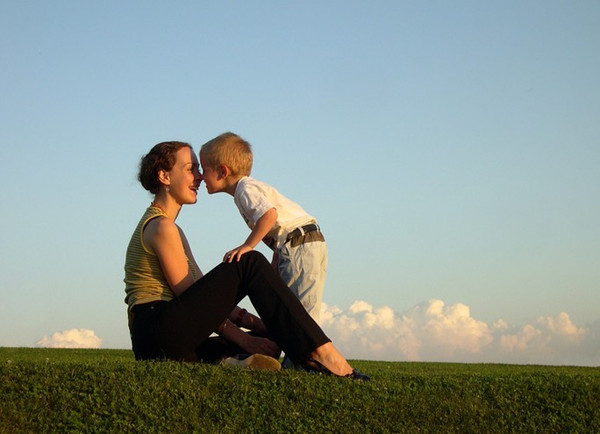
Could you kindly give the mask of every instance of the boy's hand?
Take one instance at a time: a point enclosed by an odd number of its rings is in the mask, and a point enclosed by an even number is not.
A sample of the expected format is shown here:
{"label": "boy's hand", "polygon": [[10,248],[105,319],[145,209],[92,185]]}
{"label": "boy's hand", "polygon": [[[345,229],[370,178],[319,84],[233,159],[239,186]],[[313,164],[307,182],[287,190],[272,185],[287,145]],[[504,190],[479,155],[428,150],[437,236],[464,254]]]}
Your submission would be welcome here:
{"label": "boy's hand", "polygon": [[242,245],[234,249],[229,251],[224,255],[223,262],[227,262],[230,263],[234,261],[234,260],[238,262],[240,261],[242,255],[248,252],[253,250],[254,249],[250,246],[246,244],[242,244]]}

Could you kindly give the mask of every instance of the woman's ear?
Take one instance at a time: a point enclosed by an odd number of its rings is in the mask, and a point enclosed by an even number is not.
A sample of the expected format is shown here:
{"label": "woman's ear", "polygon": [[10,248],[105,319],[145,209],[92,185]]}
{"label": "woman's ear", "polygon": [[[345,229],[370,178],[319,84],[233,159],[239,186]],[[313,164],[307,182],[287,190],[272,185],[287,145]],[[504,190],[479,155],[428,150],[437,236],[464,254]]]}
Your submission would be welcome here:
{"label": "woman's ear", "polygon": [[158,178],[161,183],[167,186],[170,185],[170,180],[169,173],[166,171],[161,169],[161,170],[158,171]]}

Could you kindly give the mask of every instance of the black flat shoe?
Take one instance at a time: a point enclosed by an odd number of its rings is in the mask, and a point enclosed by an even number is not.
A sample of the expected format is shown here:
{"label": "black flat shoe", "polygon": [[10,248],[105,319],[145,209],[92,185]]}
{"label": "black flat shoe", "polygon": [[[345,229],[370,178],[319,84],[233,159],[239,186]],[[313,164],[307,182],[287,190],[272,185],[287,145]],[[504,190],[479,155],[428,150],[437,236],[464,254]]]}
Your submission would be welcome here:
{"label": "black flat shoe", "polygon": [[370,381],[370,377],[367,375],[360,372],[353,368],[352,373],[346,375],[343,377],[349,378],[355,380],[366,381]]}
{"label": "black flat shoe", "polygon": [[370,377],[366,375],[361,373],[355,369],[349,374],[342,376],[335,374],[326,367],[321,363],[311,358],[310,358],[301,363],[302,368],[309,372],[314,372],[322,374],[345,378],[349,378],[355,380],[366,381],[370,381]]}

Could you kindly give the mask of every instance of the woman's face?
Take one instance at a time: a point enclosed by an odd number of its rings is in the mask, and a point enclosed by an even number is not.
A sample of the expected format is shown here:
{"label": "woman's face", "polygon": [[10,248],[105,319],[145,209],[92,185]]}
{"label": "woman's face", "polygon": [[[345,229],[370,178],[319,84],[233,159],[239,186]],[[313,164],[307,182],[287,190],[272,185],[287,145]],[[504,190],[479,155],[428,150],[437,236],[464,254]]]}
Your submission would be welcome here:
{"label": "woman's face", "polygon": [[172,169],[168,172],[170,181],[169,188],[169,194],[180,204],[194,204],[197,200],[197,192],[202,179],[199,170],[198,160],[192,149],[187,147],[183,147],[176,152],[176,160]]}

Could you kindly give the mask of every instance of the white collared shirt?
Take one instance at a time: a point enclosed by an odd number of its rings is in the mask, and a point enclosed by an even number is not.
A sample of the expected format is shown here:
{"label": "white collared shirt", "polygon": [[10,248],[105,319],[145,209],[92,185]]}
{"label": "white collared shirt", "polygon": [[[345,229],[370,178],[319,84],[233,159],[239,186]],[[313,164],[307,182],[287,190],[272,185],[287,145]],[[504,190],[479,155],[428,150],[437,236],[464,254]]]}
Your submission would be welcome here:
{"label": "white collared shirt", "polygon": [[234,201],[240,212],[250,229],[253,229],[257,221],[270,209],[275,208],[278,214],[278,218],[273,227],[267,236],[275,240],[275,248],[281,247],[286,240],[288,233],[299,227],[307,224],[316,223],[316,219],[310,215],[299,205],[281,194],[273,187],[263,182],[254,179],[250,177],[243,177],[238,182],[234,195]]}

